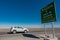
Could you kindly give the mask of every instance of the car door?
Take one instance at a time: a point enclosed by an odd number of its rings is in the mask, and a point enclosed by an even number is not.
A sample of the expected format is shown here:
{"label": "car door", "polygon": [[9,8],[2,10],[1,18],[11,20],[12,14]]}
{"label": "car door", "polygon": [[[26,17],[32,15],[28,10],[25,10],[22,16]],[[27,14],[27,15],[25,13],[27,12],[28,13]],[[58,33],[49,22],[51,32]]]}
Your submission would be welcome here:
{"label": "car door", "polygon": [[18,32],[23,32],[23,28],[22,27],[18,27],[17,31],[18,29]]}

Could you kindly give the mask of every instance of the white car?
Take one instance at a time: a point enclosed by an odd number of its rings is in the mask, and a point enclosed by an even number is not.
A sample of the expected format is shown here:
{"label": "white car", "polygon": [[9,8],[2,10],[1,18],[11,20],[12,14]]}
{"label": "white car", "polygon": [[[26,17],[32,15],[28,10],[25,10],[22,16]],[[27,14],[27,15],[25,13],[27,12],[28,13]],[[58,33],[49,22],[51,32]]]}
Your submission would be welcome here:
{"label": "white car", "polygon": [[17,32],[22,32],[27,33],[29,30],[27,28],[19,27],[11,27],[10,32],[14,33],[15,34]]}

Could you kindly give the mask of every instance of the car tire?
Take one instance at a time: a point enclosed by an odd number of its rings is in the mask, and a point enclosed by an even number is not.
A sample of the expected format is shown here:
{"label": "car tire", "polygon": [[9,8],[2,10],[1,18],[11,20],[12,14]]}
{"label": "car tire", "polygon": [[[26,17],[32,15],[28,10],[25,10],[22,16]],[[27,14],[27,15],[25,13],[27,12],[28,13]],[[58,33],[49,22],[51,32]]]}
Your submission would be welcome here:
{"label": "car tire", "polygon": [[14,35],[16,32],[16,30],[14,30],[13,33]]}
{"label": "car tire", "polygon": [[27,29],[26,31],[25,29],[24,33],[28,33]]}

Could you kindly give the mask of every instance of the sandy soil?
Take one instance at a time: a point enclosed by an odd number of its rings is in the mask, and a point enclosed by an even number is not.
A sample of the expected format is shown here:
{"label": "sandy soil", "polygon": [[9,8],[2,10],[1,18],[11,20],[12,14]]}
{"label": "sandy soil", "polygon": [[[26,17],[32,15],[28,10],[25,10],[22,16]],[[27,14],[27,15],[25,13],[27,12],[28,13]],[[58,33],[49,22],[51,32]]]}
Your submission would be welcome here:
{"label": "sandy soil", "polygon": [[[8,31],[9,33],[10,28],[0,28],[0,40],[44,40],[40,38],[40,34],[43,34],[44,30],[44,28],[28,28],[29,30],[29,34],[21,34],[23,33],[15,34],[7,34]],[[59,39],[60,40],[60,28],[55,28],[55,33],[56,35]],[[51,32],[53,30],[51,28],[47,28],[47,32]],[[29,36],[28,37],[28,35],[29,35]]]}

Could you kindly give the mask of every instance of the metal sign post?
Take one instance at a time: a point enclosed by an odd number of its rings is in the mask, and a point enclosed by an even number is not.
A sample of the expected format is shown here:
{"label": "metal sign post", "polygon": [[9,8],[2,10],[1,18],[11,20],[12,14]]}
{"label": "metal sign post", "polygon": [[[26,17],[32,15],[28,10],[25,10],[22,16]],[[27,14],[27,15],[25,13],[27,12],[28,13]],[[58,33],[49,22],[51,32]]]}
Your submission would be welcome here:
{"label": "metal sign post", "polygon": [[52,28],[53,38],[55,37],[55,33],[54,29],[53,22],[51,22]]}
{"label": "metal sign post", "polygon": [[44,34],[46,34],[46,30],[45,23],[44,24]]}

